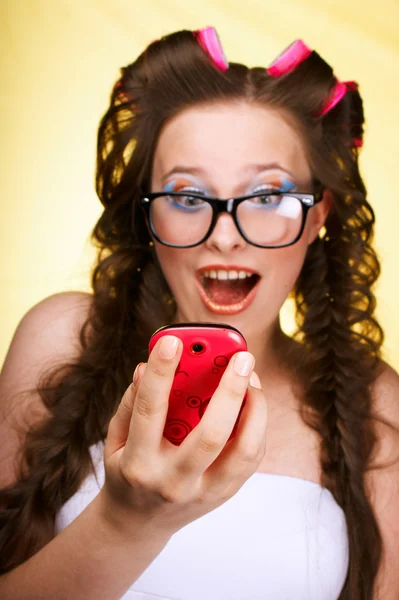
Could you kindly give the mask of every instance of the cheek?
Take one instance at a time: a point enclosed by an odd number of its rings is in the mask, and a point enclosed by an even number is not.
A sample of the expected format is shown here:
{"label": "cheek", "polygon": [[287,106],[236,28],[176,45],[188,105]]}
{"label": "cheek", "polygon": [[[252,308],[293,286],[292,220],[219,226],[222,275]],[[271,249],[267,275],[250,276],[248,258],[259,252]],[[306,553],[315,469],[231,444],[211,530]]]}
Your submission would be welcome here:
{"label": "cheek", "polygon": [[315,227],[315,222],[314,215],[311,210],[308,214],[303,233],[300,238],[295,244],[284,249],[282,249],[281,260],[281,268],[286,270],[287,278],[290,278],[294,284],[301,271],[307,252],[309,246],[314,240],[317,237],[319,229]]}
{"label": "cheek", "polygon": [[279,290],[278,295],[284,300],[286,296],[290,293],[299,275],[303,265],[307,250],[307,243],[304,237],[300,237],[302,238],[295,244],[284,249],[277,250],[278,254],[276,257],[273,270],[273,285],[275,285],[275,291]]}
{"label": "cheek", "polygon": [[184,277],[185,268],[184,268],[188,261],[188,249],[180,249],[170,248],[154,241],[154,245],[157,257],[163,273],[173,294],[178,294],[179,288],[184,287],[184,283],[187,278]]}
{"label": "cheek", "polygon": [[179,260],[176,249],[166,247],[159,243],[155,241],[155,250],[157,257],[159,263],[164,274],[167,279],[169,278],[169,274],[173,272],[179,262]]}

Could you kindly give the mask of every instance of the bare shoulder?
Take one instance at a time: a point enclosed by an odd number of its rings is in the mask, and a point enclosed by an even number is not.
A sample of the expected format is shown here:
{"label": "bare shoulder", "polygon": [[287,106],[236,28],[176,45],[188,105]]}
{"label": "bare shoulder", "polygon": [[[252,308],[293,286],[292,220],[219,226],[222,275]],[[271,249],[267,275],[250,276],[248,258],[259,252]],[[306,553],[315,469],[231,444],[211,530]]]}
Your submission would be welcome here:
{"label": "bare shoulder", "polygon": [[31,308],[21,320],[13,336],[0,376],[0,438],[3,442],[0,446],[1,481],[0,486],[10,482],[13,478],[15,460],[24,432],[35,422],[45,416],[46,410],[39,395],[34,392],[42,374],[57,365],[71,361],[78,357],[80,350],[79,338],[81,329],[89,314],[92,298],[90,294],[79,292],[65,292],[48,297]]}
{"label": "bare shoulder", "polygon": [[381,534],[383,547],[382,560],[376,580],[374,597],[379,600],[393,600],[399,597],[399,374],[391,367],[383,362],[380,373],[372,387],[372,397],[373,401],[372,414],[376,437],[376,442],[369,471],[366,474],[366,488],[373,506]]}
{"label": "bare shoulder", "polygon": [[371,392],[372,397],[371,420],[375,435],[375,444],[367,477],[368,481],[371,486],[370,491],[377,497],[381,497],[383,491],[388,491],[386,484],[386,476],[393,482],[396,477],[395,485],[399,487],[399,375],[392,367],[385,363],[381,363],[381,368],[378,376],[372,385]]}
{"label": "bare shoulder", "polygon": [[373,415],[377,421],[381,420],[392,426],[399,430],[399,376],[398,372],[385,362],[382,362],[379,374],[372,386]]}
{"label": "bare shoulder", "polygon": [[48,297],[31,308],[21,320],[16,330],[2,369],[0,383],[7,386],[18,372],[18,380],[31,384],[35,384],[35,377],[39,371],[52,366],[60,360],[67,360],[72,358],[78,353],[79,343],[79,332],[89,313],[92,298],[90,294],[79,292],[65,292]]}
{"label": "bare shoulder", "polygon": [[384,362],[381,362],[379,373],[371,387],[372,404],[371,409],[372,424],[376,435],[376,442],[371,463],[371,465],[380,465],[399,464],[399,375],[391,366]]}

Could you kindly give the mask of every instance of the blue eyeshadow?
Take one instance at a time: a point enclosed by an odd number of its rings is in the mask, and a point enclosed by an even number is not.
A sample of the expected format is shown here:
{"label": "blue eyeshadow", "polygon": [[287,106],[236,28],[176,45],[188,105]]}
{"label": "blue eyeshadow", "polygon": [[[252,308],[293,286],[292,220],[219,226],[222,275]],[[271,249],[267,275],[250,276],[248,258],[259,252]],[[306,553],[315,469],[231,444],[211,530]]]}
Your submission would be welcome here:
{"label": "blue eyeshadow", "polygon": [[165,192],[170,192],[175,191],[175,188],[176,182],[177,181],[173,180],[169,182],[163,188]]}
{"label": "blue eyeshadow", "polygon": [[296,186],[296,184],[292,181],[288,179],[284,178],[282,178],[281,181],[281,186],[279,191],[284,192],[289,192],[293,190]]}

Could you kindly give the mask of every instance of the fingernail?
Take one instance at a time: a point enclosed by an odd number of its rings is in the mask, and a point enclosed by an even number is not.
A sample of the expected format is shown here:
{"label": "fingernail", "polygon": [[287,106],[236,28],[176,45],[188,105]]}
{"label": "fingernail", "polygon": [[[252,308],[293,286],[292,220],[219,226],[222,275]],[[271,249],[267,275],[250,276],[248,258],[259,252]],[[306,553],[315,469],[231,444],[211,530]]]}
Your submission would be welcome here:
{"label": "fingernail", "polygon": [[135,385],[137,382],[139,375],[139,371],[140,365],[144,364],[145,363],[141,362],[136,366],[136,368],[133,375],[133,384]]}
{"label": "fingernail", "polygon": [[258,375],[253,371],[250,378],[250,382],[249,380],[251,386],[256,388],[261,389],[261,384]]}
{"label": "fingernail", "polygon": [[234,362],[234,369],[236,373],[242,376],[246,376],[250,373],[254,366],[254,362],[255,362],[253,357],[250,353],[246,352],[239,352],[236,356]]}
{"label": "fingernail", "polygon": [[172,359],[176,355],[179,343],[179,339],[174,336],[166,336],[162,338],[159,349],[159,354],[161,358],[166,359]]}

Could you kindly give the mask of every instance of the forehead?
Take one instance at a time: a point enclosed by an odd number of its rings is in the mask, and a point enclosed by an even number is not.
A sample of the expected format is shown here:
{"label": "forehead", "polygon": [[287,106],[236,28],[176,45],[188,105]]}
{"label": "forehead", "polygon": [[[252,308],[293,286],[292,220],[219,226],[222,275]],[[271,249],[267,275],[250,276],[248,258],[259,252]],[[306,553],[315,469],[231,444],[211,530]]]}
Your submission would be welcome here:
{"label": "forehead", "polygon": [[154,157],[152,183],[156,185],[167,172],[175,168],[184,166],[201,169],[210,183],[237,182],[251,170],[251,166],[256,165],[278,164],[284,170],[290,172],[297,183],[306,185],[310,180],[311,172],[306,158],[305,147],[299,133],[283,114],[273,109],[246,102],[234,102],[223,104],[216,104],[194,107],[181,112],[165,125],[159,137]]}

